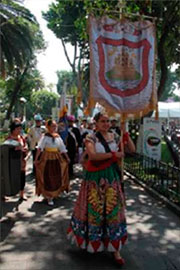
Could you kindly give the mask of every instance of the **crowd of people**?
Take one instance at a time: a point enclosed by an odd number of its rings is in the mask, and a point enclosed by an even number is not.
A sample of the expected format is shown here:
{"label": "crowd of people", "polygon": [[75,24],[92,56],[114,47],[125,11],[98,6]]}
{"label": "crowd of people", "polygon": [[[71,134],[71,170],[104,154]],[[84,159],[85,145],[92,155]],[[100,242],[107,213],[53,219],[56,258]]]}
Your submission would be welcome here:
{"label": "crowd of people", "polygon": [[[58,197],[60,193],[69,191],[70,180],[74,173],[73,167],[75,163],[81,162],[83,166],[84,174],[78,196],[75,205],[67,232],[68,237],[71,241],[76,243],[79,247],[92,253],[106,250],[112,252],[114,256],[114,260],[121,266],[125,263],[120,254],[120,250],[127,240],[127,235],[125,211],[125,199],[122,178],[121,162],[126,152],[135,152],[135,146],[124,126],[120,129],[117,124],[117,119],[110,119],[105,112],[100,112],[95,115],[94,119],[89,121],[85,119],[79,124],[74,116],[67,116],[67,123],[60,121],[57,123],[51,119],[46,122],[45,129],[42,125],[42,117],[39,115],[35,115],[34,120],[35,124],[29,129],[26,138],[22,133],[22,125],[19,119],[14,119],[10,126],[10,133],[9,138],[16,140],[19,144],[14,150],[21,150],[21,179],[20,200],[27,200],[24,194],[26,163],[31,154],[33,158],[33,173],[35,177],[36,185],[36,195],[42,195],[50,206],[54,206],[54,198]],[[120,135],[123,130],[123,136]]]}

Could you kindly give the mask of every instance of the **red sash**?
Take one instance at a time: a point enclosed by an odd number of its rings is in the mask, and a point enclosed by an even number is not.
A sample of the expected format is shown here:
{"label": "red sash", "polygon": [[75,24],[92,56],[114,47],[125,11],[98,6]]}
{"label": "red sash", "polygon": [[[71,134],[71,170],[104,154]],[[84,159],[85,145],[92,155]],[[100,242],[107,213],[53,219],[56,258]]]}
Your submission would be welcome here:
{"label": "red sash", "polygon": [[109,159],[101,161],[96,161],[88,160],[85,166],[85,169],[90,172],[94,172],[98,171],[103,170],[111,166],[114,161],[112,160],[114,159]]}
{"label": "red sash", "polygon": [[[115,162],[117,162],[117,158],[114,152],[113,153],[111,150],[112,156],[112,158],[104,160],[96,161],[98,160],[89,160],[84,163],[84,167],[87,171],[91,172],[95,172],[98,171],[103,170],[109,167]],[[123,135],[123,144],[127,144],[128,140],[129,140],[129,136],[128,132],[125,132]],[[120,144],[119,146],[119,151],[120,149]],[[110,151],[106,151],[106,152],[110,152]]]}
{"label": "red sash", "polygon": [[84,166],[87,171],[92,172],[103,170],[109,167],[115,162],[117,162],[117,158],[115,154],[115,152],[111,152],[112,154],[112,158],[104,160],[94,161],[96,160],[88,160],[85,165],[86,166]]}

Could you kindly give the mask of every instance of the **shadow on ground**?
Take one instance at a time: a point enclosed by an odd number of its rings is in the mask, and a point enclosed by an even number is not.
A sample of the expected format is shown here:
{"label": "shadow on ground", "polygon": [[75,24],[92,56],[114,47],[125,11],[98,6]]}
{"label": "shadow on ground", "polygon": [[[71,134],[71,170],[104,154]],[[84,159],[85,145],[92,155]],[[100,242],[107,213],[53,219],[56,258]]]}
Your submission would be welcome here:
{"label": "shadow on ground", "polygon": [[[28,263],[23,269],[35,270],[42,269],[49,269],[53,270],[58,269],[67,269],[71,270],[76,269],[82,270],[97,269],[119,269],[113,262],[111,255],[107,253],[93,254],[89,254],[75,247],[70,245],[66,238],[66,233],[73,207],[75,201],[79,190],[82,176],[81,167],[77,166],[75,176],[71,181],[71,190],[69,194],[64,193],[56,199],[54,207],[50,207],[45,202],[34,196],[35,182],[31,177],[27,181],[27,195],[30,199],[17,207],[16,202],[9,201],[9,204],[3,204],[3,212],[2,225],[4,224],[6,228],[2,233],[2,245],[1,249],[2,257],[2,263],[6,264],[7,256],[11,256],[11,260],[17,261],[17,257],[12,257],[18,254],[18,261],[25,256]],[[159,202],[149,196],[141,187],[135,184],[130,179],[126,179],[125,187],[127,207],[127,219],[129,235],[129,244],[124,247],[122,253],[127,262],[123,269],[134,270],[138,269],[143,270],[175,270],[180,269],[180,239],[178,239],[179,227],[179,221],[177,217],[167,209]],[[11,212],[12,217],[8,218]]]}

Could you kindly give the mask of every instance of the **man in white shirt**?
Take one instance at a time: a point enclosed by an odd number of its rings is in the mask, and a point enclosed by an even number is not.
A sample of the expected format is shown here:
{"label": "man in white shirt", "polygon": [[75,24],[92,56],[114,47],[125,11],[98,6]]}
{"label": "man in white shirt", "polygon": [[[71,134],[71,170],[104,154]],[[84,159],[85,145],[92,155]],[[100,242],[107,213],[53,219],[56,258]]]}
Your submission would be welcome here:
{"label": "man in white shirt", "polygon": [[35,124],[33,127],[31,127],[28,133],[28,138],[30,145],[30,150],[32,151],[33,161],[33,174],[35,174],[35,169],[34,162],[36,154],[37,149],[37,145],[42,135],[45,131],[42,127],[42,120],[43,120],[40,114],[37,114],[34,116]]}

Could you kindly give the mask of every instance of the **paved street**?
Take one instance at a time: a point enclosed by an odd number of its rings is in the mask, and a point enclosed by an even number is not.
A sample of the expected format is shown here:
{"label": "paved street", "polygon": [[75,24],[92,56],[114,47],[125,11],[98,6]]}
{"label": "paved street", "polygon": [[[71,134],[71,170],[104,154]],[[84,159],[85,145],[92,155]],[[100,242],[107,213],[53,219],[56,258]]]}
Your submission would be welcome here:
{"label": "paved street", "polygon": [[[81,180],[81,168],[76,165],[76,176],[71,182],[71,192],[68,194],[62,194],[55,202],[55,207],[49,206],[34,194],[35,188],[34,180],[29,174],[32,168],[28,168],[27,176],[26,193],[28,200],[20,203],[17,197],[9,198],[6,202],[2,204],[1,241],[1,261],[0,270],[7,270],[80,270],[109,269],[114,270],[120,268],[115,265],[110,254],[106,253],[92,254],[88,254],[71,245],[66,238],[66,231],[72,210],[73,204],[76,198]],[[127,270],[180,270],[180,218],[166,208],[162,203],[157,201],[144,191],[144,189],[136,184],[131,180],[126,177],[127,215],[129,238],[128,244],[122,249],[122,254],[126,261],[126,265],[121,268]]]}

